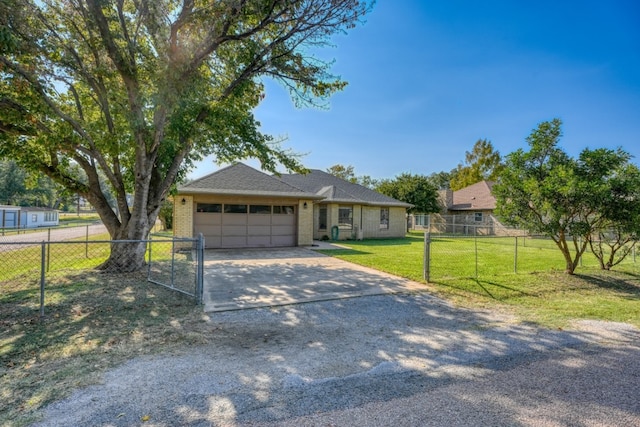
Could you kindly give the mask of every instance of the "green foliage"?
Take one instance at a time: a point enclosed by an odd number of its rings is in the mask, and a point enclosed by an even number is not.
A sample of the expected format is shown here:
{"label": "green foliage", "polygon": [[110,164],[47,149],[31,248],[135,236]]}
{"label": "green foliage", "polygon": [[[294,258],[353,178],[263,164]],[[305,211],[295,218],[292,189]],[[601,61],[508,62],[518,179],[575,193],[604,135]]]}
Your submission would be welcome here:
{"label": "green foliage", "polygon": [[352,165],[345,166],[340,164],[337,164],[327,168],[326,172],[339,178],[352,183],[357,183],[357,179],[355,175],[354,168]]}
{"label": "green foliage", "polygon": [[[572,274],[593,236],[602,230],[621,223],[621,218],[615,212],[639,210],[640,199],[634,186],[637,181],[630,172],[638,169],[629,164],[630,156],[622,150],[596,149],[584,149],[577,160],[569,157],[558,145],[561,134],[561,120],[555,119],[540,124],[527,139],[530,149],[527,153],[521,149],[508,155],[505,167],[492,191],[497,201],[496,214],[507,224],[517,226],[535,233],[540,233],[552,238],[563,254],[566,262],[565,272]],[[626,247],[627,242],[621,242]]]}
{"label": "green foliage", "polygon": [[163,203],[159,213],[159,218],[162,224],[164,231],[173,229],[173,201],[168,200]]}
{"label": "green foliage", "polygon": [[367,175],[359,176],[355,175],[354,167],[351,165],[345,166],[340,164],[336,164],[326,169],[326,172],[339,178],[349,182],[354,183],[361,185],[370,189],[375,189],[379,181]]}
{"label": "green foliage", "polygon": [[[311,55],[320,47],[330,45],[331,35],[353,28],[372,7],[366,0],[316,0],[266,3],[261,0],[234,2],[207,0],[200,2],[89,0],[85,2],[10,0],[0,3],[0,111],[0,158],[14,159],[20,166],[53,179],[69,191],[88,200],[100,215],[112,238],[134,239],[145,238],[173,184],[182,178],[195,162],[210,154],[223,163],[251,157],[259,159],[263,168],[275,172],[280,165],[288,170],[303,171],[297,155],[281,147],[271,136],[262,133],[252,111],[265,96],[261,78],[274,78],[287,88],[298,105],[323,105],[332,94],[343,89],[346,83],[330,73],[330,64]],[[141,267],[143,259],[135,259],[130,265]]]}
{"label": "green foliage", "polygon": [[448,172],[442,171],[440,172],[435,172],[429,175],[428,177],[430,181],[436,189],[441,190],[450,189],[450,182],[453,176],[453,172]]}
{"label": "green foliage", "polygon": [[489,180],[493,181],[497,179],[503,167],[501,155],[498,151],[495,151],[491,142],[485,139],[481,139],[476,142],[471,152],[465,152],[465,165],[460,164],[452,171],[450,179],[450,188],[455,191],[484,180]]}
{"label": "green foliage", "polygon": [[412,213],[432,213],[440,211],[437,191],[431,180],[427,177],[423,175],[415,175],[408,173],[403,173],[391,180],[383,180],[378,183],[376,190],[381,193],[407,203],[414,204],[413,208],[408,210]]}

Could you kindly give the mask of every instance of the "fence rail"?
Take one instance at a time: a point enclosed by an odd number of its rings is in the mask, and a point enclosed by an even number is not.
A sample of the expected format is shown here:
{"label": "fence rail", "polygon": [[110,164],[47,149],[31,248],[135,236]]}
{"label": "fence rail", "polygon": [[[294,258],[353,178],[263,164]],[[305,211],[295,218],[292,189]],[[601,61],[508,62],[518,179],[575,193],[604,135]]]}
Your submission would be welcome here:
{"label": "fence rail", "polygon": [[[494,277],[500,274],[527,273],[564,269],[565,263],[564,257],[555,243],[550,238],[539,236],[488,236],[478,235],[472,236],[448,235],[426,232],[424,236],[423,278],[428,281],[462,278],[476,279]],[[587,245],[587,249],[580,259],[579,267],[599,267],[598,261]],[[637,264],[637,242],[629,242],[629,252],[621,264]]]}
{"label": "fence rail", "polygon": [[39,281],[39,306],[41,318],[45,315],[47,288],[57,283],[64,282],[70,273],[94,270],[108,259],[112,249],[118,245],[139,244],[145,252],[146,271],[145,278],[148,282],[161,286],[194,299],[197,304],[202,303],[203,284],[204,240],[201,234],[196,238],[150,238],[146,240],[78,240],[29,242],[8,242],[0,241],[0,286],[16,286],[28,282],[35,284]]}

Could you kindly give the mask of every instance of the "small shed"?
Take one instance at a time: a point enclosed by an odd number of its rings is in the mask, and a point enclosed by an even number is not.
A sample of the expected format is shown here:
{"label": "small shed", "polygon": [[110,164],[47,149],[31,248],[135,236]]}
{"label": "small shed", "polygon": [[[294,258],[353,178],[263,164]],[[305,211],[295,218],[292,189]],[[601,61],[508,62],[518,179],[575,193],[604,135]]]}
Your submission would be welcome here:
{"label": "small shed", "polygon": [[59,218],[58,211],[50,208],[34,207],[26,207],[6,205],[0,205],[0,228],[29,228],[59,226]]}

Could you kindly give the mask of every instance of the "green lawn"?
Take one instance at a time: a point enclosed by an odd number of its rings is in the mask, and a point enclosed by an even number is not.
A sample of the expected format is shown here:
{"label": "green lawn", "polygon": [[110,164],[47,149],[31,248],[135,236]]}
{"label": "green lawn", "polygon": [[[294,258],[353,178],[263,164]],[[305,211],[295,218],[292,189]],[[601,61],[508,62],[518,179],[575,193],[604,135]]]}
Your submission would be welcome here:
{"label": "green lawn", "polygon": [[[430,291],[461,306],[504,310],[514,314],[524,321],[534,322],[551,327],[563,327],[575,319],[597,319],[632,323],[640,328],[640,262],[634,264],[632,255],[613,271],[601,271],[591,253],[585,254],[582,265],[572,277],[564,273],[564,259],[553,243],[543,239],[518,239],[517,258],[514,238],[433,238],[431,246],[430,283],[426,285]],[[328,255],[418,281],[423,282],[423,261],[424,247],[422,235],[412,234],[403,239],[354,241],[340,242],[351,249],[323,251]]]}

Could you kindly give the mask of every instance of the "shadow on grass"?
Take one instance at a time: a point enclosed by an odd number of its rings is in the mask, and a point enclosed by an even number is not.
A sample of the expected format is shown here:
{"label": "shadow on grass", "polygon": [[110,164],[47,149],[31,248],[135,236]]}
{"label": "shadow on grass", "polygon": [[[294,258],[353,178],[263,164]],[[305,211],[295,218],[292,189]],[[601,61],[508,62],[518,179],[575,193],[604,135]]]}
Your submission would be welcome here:
{"label": "shadow on grass", "polygon": [[21,277],[0,283],[0,395],[7,397],[0,400],[0,426],[11,420],[29,420],[33,413],[43,405],[64,395],[74,388],[97,381],[102,371],[135,354],[149,353],[172,334],[172,340],[190,331],[181,329],[185,322],[175,323],[180,319],[190,319],[190,314],[196,309],[192,300],[147,282],[145,275],[140,273],[123,275],[84,271],[49,276],[45,292],[45,318],[40,319],[39,302],[40,295],[38,281]]}
{"label": "shadow on grass", "polygon": [[[517,288],[492,281],[481,280],[469,277],[460,279],[459,281],[463,281],[460,285],[448,283],[444,281],[431,281],[431,283],[448,288],[454,289],[483,297],[487,297],[493,300],[500,301],[506,301],[511,298],[518,297],[530,297],[535,295]],[[495,290],[491,290],[492,287],[497,289]],[[497,290],[502,294],[498,294]]]}
{"label": "shadow on grass", "polygon": [[[631,283],[629,279],[624,277],[611,277],[612,272],[608,272],[606,276],[583,274],[576,274],[574,275],[589,284],[596,287],[626,294],[629,297],[633,299],[640,299],[640,283]],[[633,278],[632,280],[638,280],[640,275],[634,273],[622,272],[624,273],[615,272],[616,276],[618,275],[629,276]]]}

